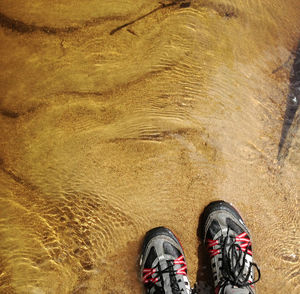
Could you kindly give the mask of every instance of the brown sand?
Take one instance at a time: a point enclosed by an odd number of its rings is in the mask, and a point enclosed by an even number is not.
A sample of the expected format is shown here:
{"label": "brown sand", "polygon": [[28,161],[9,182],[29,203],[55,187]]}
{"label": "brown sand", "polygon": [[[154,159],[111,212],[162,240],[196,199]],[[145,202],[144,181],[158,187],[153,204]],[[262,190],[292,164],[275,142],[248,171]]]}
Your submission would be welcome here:
{"label": "brown sand", "polygon": [[137,277],[137,261],[143,234],[153,226],[163,225],[169,227],[180,237],[185,249],[191,282],[204,280],[205,263],[198,256],[199,242],[196,235],[199,214],[211,200],[223,199],[232,203],[238,208],[252,232],[255,258],[261,269],[263,279],[256,285],[260,293],[300,293],[299,212],[300,134],[296,127],[289,152],[281,163],[276,162],[289,87],[289,76],[300,34],[300,6],[298,0],[232,1],[223,0],[183,2],[133,1],[50,1],[42,0],[17,2],[2,0],[0,4],[0,83],[0,239],[0,293],[140,293],[142,289]]}

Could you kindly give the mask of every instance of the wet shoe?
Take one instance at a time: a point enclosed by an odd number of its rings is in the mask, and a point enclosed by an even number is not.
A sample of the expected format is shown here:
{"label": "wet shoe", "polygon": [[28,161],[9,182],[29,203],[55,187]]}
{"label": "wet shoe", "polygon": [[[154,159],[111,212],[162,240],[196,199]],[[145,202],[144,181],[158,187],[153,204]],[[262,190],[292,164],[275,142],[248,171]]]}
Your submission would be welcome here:
{"label": "wet shoe", "polygon": [[[255,294],[254,285],[260,278],[260,271],[257,265],[253,261],[250,234],[240,215],[229,203],[222,201],[216,201],[209,204],[204,210],[201,223],[201,237],[207,247],[211,262],[211,266],[214,280],[215,292],[217,294],[224,293]],[[254,268],[257,270],[258,276],[254,281]]]}
{"label": "wet shoe", "polygon": [[187,268],[183,251],[183,249],[179,241],[169,229],[163,227],[159,227],[151,230],[146,234],[143,245],[140,260],[140,275],[145,287],[145,293],[150,294],[158,293],[173,294],[190,294],[191,292],[190,285],[187,276]]}

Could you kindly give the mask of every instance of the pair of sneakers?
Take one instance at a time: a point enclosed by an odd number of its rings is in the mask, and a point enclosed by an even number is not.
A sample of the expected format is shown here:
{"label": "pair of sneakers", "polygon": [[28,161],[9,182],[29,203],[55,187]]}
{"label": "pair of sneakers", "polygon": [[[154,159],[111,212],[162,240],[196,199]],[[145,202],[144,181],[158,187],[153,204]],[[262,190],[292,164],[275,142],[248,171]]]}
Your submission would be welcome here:
{"label": "pair of sneakers", "polygon": [[[215,289],[215,294],[249,294],[255,294],[254,285],[260,278],[260,272],[257,266],[253,261],[250,234],[243,220],[237,210],[228,203],[223,201],[216,201],[211,203],[205,208],[201,218],[201,228],[199,236],[206,246],[210,257]],[[143,243],[140,261],[140,275],[145,287],[145,293],[150,294],[157,294],[161,293],[170,294],[189,294],[197,292],[191,289],[189,281],[187,277],[187,267],[183,250],[179,240],[176,237],[169,229],[162,227],[158,227],[147,232]],[[254,281],[254,269],[257,268],[258,276]]]}

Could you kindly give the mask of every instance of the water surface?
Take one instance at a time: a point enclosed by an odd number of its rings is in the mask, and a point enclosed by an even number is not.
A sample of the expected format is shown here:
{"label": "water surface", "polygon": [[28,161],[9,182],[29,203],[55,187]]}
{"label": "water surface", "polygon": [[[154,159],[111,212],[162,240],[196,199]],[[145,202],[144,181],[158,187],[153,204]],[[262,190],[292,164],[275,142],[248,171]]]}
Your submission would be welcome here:
{"label": "water surface", "polygon": [[109,1],[69,2],[37,0],[18,3],[2,0],[0,4],[0,79],[1,83],[0,94],[0,293],[140,293],[142,288],[137,277],[137,261],[143,234],[153,226],[163,225],[172,229],[180,238],[186,253],[191,283],[205,280],[203,259],[198,260],[199,242],[196,235],[199,216],[205,205],[214,200],[223,199],[234,204],[242,214],[253,235],[255,260],[261,268],[262,278],[256,287],[262,293],[300,293],[299,233],[300,145],[297,72],[297,52],[300,36],[300,6],[298,0],[232,1]]}

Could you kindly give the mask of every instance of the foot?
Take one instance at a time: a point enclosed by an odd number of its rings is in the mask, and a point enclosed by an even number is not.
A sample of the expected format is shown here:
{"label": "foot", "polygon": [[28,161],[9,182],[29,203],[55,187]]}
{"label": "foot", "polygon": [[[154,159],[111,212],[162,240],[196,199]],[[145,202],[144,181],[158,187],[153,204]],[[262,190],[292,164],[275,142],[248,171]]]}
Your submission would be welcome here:
{"label": "foot", "polygon": [[[240,215],[229,203],[222,201],[216,201],[209,204],[205,209],[202,216],[202,229],[201,236],[208,250],[211,261],[211,265],[214,281],[216,294],[225,293],[254,294],[255,292],[253,284],[257,282],[260,278],[260,272],[258,266],[253,262],[251,241],[249,232]],[[259,276],[254,281],[254,268],[256,268]]]}
{"label": "foot", "polygon": [[147,294],[161,293],[170,294],[180,294],[184,293],[189,294],[191,293],[190,285],[187,276],[187,268],[183,251],[183,249],[179,241],[169,229],[163,227],[159,227],[151,230],[146,234],[143,245],[140,260],[140,274]]}

